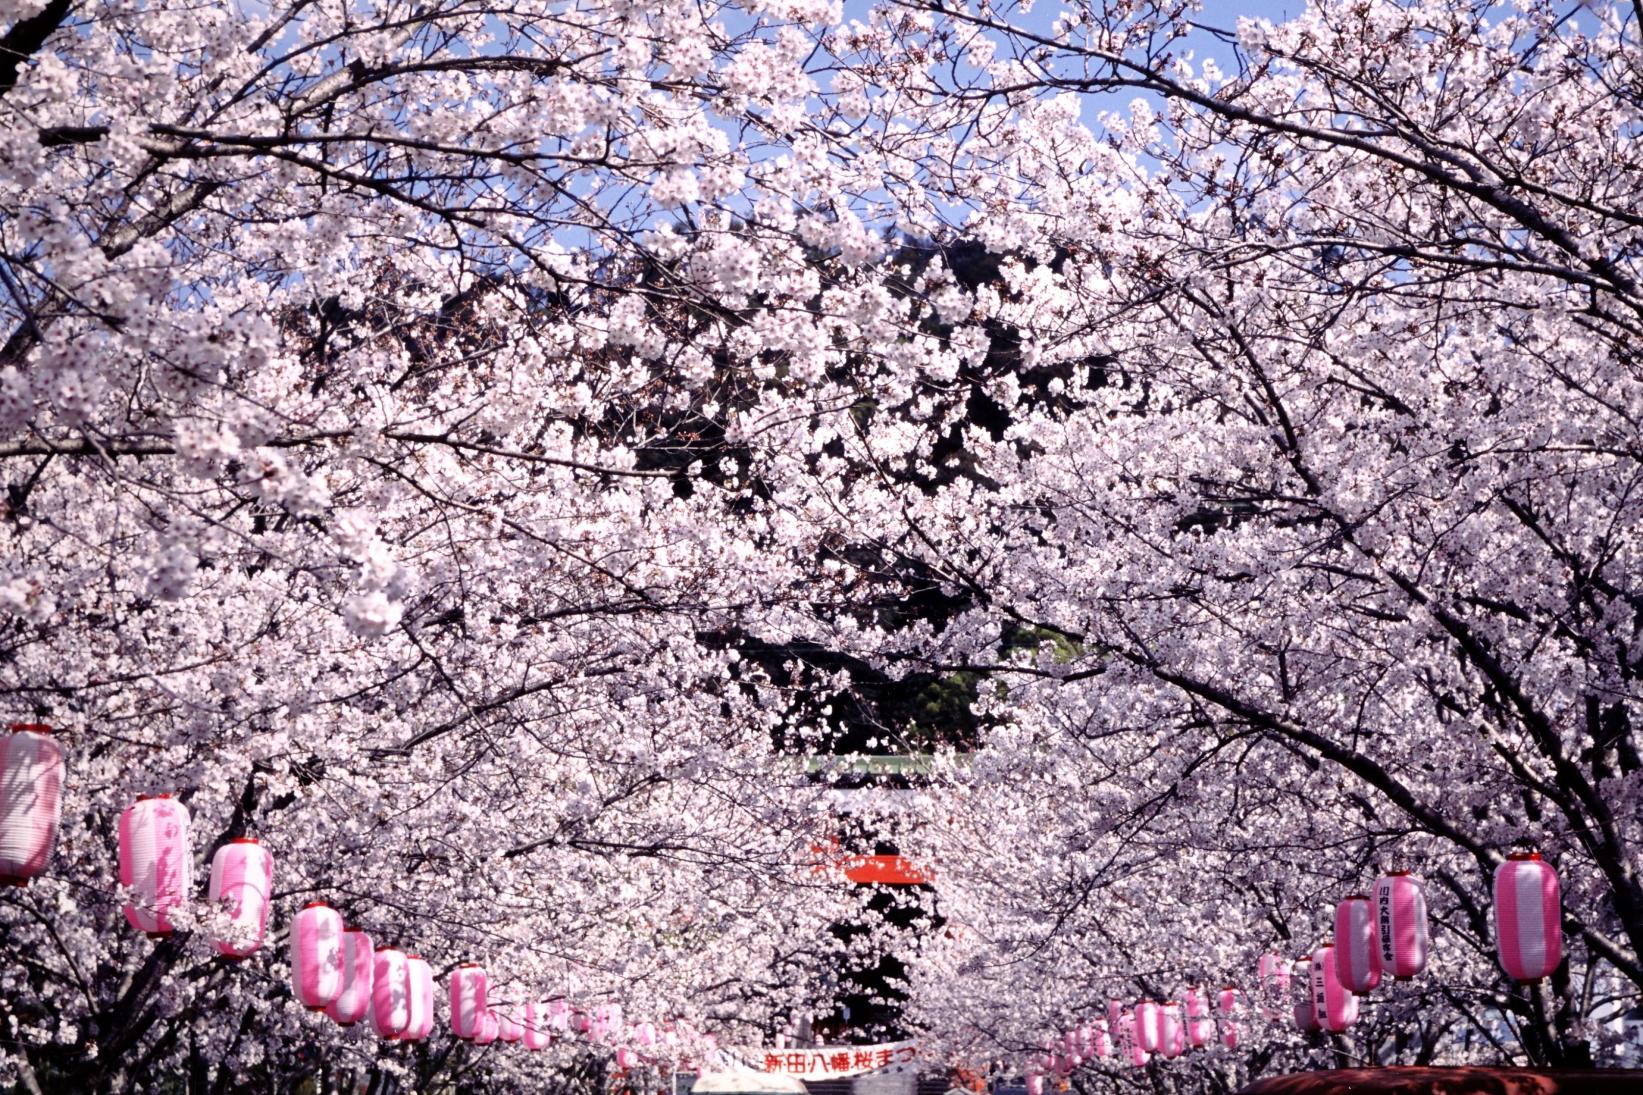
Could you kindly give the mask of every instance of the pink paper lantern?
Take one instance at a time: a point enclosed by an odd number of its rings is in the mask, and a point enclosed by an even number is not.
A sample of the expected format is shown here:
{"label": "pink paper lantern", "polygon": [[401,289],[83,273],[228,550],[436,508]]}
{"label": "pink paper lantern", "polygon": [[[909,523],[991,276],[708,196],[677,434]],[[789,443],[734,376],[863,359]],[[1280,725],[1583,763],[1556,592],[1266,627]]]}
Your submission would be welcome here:
{"label": "pink paper lantern", "polygon": [[1295,987],[1293,1012],[1296,1029],[1304,1033],[1316,1033],[1322,1030],[1319,1014],[1315,1011],[1310,977],[1312,964],[1310,955],[1296,960],[1293,972],[1293,978],[1287,979]]}
{"label": "pink paper lantern", "polygon": [[1371,900],[1367,895],[1350,895],[1338,904],[1335,916],[1335,969],[1341,984],[1346,990],[1357,995],[1365,995],[1379,984],[1381,977],[1379,940]]}
{"label": "pink paper lantern", "polygon": [[1257,969],[1257,988],[1259,1007],[1262,1017],[1270,1021],[1278,1018],[1290,995],[1290,965],[1278,954],[1267,953],[1259,957]]}
{"label": "pink paper lantern", "polygon": [[1027,1073],[1025,1077],[1025,1084],[1027,1095],[1043,1095],[1044,1091],[1044,1076],[1037,1073]]}
{"label": "pink paper lantern", "polygon": [[551,1032],[548,1024],[549,1020],[548,1006],[543,1003],[532,1001],[525,1004],[523,1026],[523,1042],[527,1050],[538,1051],[551,1045]]}
{"label": "pink paper lantern", "polygon": [[1108,1021],[1103,1018],[1097,1018],[1091,1023],[1092,1039],[1090,1056],[1095,1059],[1104,1059],[1110,1056],[1112,1052],[1112,1044]]}
{"label": "pink paper lantern", "polygon": [[1391,871],[1378,879],[1375,888],[1376,931],[1382,968],[1399,981],[1410,980],[1424,970],[1428,957],[1428,921],[1423,885],[1407,871]]}
{"label": "pink paper lantern", "polygon": [[1338,952],[1335,946],[1327,942],[1314,950],[1311,961],[1310,976],[1313,1011],[1322,1029],[1333,1034],[1343,1033],[1356,1021],[1359,1007],[1358,998],[1341,983],[1338,972]]}
{"label": "pink paper lantern", "polygon": [[1143,1047],[1138,1027],[1137,1016],[1132,1012],[1126,1012],[1119,1017],[1120,1039],[1123,1054],[1133,1068],[1143,1068],[1148,1061],[1151,1054]]}
{"label": "pink paper lantern", "polygon": [[395,948],[384,948],[374,954],[371,996],[371,1013],[373,1024],[379,1036],[385,1039],[403,1039],[411,1027],[415,987],[408,955]]}
{"label": "pink paper lantern", "polygon": [[0,743],[0,884],[23,887],[42,872],[51,857],[60,820],[62,787],[66,776],[62,748],[50,734],[50,728],[42,724],[14,723]]}
{"label": "pink paper lantern", "polygon": [[373,989],[378,966],[377,955],[367,934],[360,930],[345,927],[341,943],[342,988],[338,994],[326,1008],[326,1013],[341,1026],[350,1027],[364,1019],[372,1011]]}
{"label": "pink paper lantern", "polygon": [[241,959],[256,951],[263,941],[271,897],[272,857],[255,839],[242,837],[221,846],[213,856],[208,887],[208,899],[213,905],[225,907],[230,921],[229,930],[224,937],[214,939],[213,944],[222,958]]}
{"label": "pink paper lantern", "polygon": [[310,1010],[323,1011],[341,994],[344,980],[343,949],[344,926],[340,913],[322,903],[313,901],[298,913],[290,928],[290,960],[293,989],[301,1003]]}
{"label": "pink paper lantern", "polygon": [[1161,1007],[1159,1020],[1160,1026],[1158,1037],[1160,1055],[1167,1059],[1178,1058],[1185,1050],[1185,1037],[1181,1003],[1174,1001],[1166,1001]]}
{"label": "pink paper lantern", "polygon": [[615,1057],[617,1069],[623,1072],[636,1068],[639,1062],[637,1054],[631,1049],[625,1046],[617,1048]]}
{"label": "pink paper lantern", "polygon": [[589,1040],[597,1044],[610,1043],[621,1036],[623,1019],[621,1004],[610,1003],[596,1006],[593,1011],[588,1032]]}
{"label": "pink paper lantern", "polygon": [[407,1027],[398,1037],[403,1041],[420,1041],[428,1037],[435,1023],[434,980],[431,968],[425,960],[416,955],[409,955],[406,961],[409,998],[409,1013]]}
{"label": "pink paper lantern", "polygon": [[500,1025],[497,1015],[493,1012],[487,1011],[479,1018],[476,1032],[472,1040],[475,1045],[486,1046],[495,1042],[500,1034]]}
{"label": "pink paper lantern", "polygon": [[1195,1049],[1204,1048],[1208,1043],[1211,1036],[1205,994],[1201,987],[1190,987],[1184,994],[1185,1035],[1187,1047]]}
{"label": "pink paper lantern", "polygon": [[484,1019],[487,1013],[487,993],[488,981],[485,969],[474,963],[467,963],[456,968],[451,975],[450,988],[451,1018],[452,1030],[457,1038],[477,1041],[484,1028]]}
{"label": "pink paper lantern", "polygon": [[1220,1016],[1220,1041],[1229,1049],[1236,1049],[1239,1043],[1238,1024],[1238,994],[1235,986],[1227,986],[1220,991],[1218,998],[1218,1009]]}
{"label": "pink paper lantern", "polygon": [[1135,1031],[1137,1043],[1143,1051],[1149,1054],[1159,1052],[1161,1045],[1162,1023],[1162,1010],[1156,1001],[1144,1000],[1137,1004],[1134,1010]]}
{"label": "pink paper lantern", "polygon": [[[546,1004],[548,1026],[551,1031],[566,1032],[570,1031],[574,1017],[574,1010],[566,999],[561,998],[550,1001]],[[677,1044],[677,1034],[670,1029],[667,1033],[672,1040],[671,1044]]]}
{"label": "pink paper lantern", "polygon": [[637,1045],[648,1048],[657,1044],[657,1033],[654,1024],[647,1021],[637,1024],[634,1028],[634,1040]]}
{"label": "pink paper lantern", "polygon": [[1561,903],[1559,879],[1555,871],[1535,852],[1515,852],[1497,868],[1494,879],[1494,914],[1497,948],[1501,964],[1509,977],[1518,983],[1533,983],[1551,974],[1562,961]]}
{"label": "pink paper lantern", "polygon": [[514,1007],[502,1008],[498,1013],[499,1029],[499,1037],[503,1042],[511,1044],[522,1042],[524,1036],[524,1024],[516,1018]]}
{"label": "pink paper lantern", "polygon": [[167,795],[141,796],[120,815],[118,833],[120,882],[130,893],[130,901],[122,907],[129,924],[156,939],[171,934],[173,927],[168,912],[186,903],[191,886],[192,857],[189,836],[190,815],[184,806]]}

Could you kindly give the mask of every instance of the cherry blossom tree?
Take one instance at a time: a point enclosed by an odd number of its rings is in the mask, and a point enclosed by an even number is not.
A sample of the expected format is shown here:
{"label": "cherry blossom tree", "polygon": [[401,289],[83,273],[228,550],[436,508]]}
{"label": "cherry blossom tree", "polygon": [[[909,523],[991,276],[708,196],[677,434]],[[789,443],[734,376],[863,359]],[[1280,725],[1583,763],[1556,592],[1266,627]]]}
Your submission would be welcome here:
{"label": "cherry blossom tree", "polygon": [[[912,978],[908,1013],[934,1059],[1010,1066],[1107,1001],[1250,977],[1256,954],[1310,949],[1335,902],[1395,861],[1427,879],[1436,927],[1431,975],[1374,1003],[1356,1034],[1325,1049],[1255,1021],[1243,1046],[1149,1068],[1148,1083],[1231,1087],[1254,1072],[1346,1058],[1582,1060],[1599,996],[1643,988],[1635,684],[1639,254],[1639,13],[1625,6],[1319,0],[1290,23],[1204,27],[1187,5],[894,2],[846,12],[824,3],[530,5],[297,3],[252,9],[17,0],[0,10],[1,463],[8,487],[1,684],[19,712],[60,726],[72,757],[68,810],[51,879],[0,900],[5,1068],[26,1087],[140,1088],[182,1071],[192,1087],[354,1073],[505,1087],[533,1068],[592,1078],[597,1054],[385,1049],[304,1016],[281,987],[280,915],[314,894],[442,964],[483,957],[507,992],[612,999],[746,1038],[824,1000],[828,966],[899,950]],[[153,947],[118,928],[109,823],[134,793],[172,789],[196,814],[199,856],[239,832],[263,836],[278,862],[275,939],[261,957],[230,971],[209,958],[208,927]],[[863,898],[813,870],[831,806],[785,751],[931,748],[954,751],[916,807],[859,820],[937,870],[940,926],[915,938],[828,932],[863,916]],[[1488,874],[1515,842],[1537,844],[1562,872],[1571,961],[1541,990],[1508,985],[1492,963]],[[1134,1078],[1105,1063],[1075,1081],[1120,1089]]]}

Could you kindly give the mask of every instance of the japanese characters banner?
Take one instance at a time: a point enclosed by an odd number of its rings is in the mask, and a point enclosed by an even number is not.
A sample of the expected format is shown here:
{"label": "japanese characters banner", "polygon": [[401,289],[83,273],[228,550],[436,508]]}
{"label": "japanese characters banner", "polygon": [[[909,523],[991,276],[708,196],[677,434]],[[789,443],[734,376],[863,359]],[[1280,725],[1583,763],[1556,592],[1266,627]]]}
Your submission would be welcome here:
{"label": "japanese characters banner", "polygon": [[866,1073],[911,1071],[917,1067],[917,1046],[912,1040],[869,1046],[825,1046],[746,1050],[740,1054],[757,1068],[770,1073],[780,1073],[803,1080],[849,1077]]}

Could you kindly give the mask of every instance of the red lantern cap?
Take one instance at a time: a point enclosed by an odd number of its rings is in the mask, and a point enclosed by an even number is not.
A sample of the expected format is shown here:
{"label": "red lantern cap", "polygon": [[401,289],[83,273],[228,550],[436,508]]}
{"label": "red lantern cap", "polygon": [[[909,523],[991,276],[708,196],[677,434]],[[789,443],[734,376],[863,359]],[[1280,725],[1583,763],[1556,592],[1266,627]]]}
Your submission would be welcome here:
{"label": "red lantern cap", "polygon": [[304,905],[304,909],[317,908],[328,908],[329,906],[325,903],[321,901],[311,901]]}
{"label": "red lantern cap", "polygon": [[8,725],[8,729],[12,732],[29,732],[41,734],[50,734],[54,732],[50,725],[42,723],[20,722],[13,722]]}
{"label": "red lantern cap", "polygon": [[1508,861],[1542,861],[1542,856],[1538,850],[1529,850],[1525,851],[1517,851],[1511,852],[1508,856]]}
{"label": "red lantern cap", "polygon": [[257,838],[247,837],[238,837],[230,840],[229,843],[234,844],[247,844],[256,845],[260,843]]}

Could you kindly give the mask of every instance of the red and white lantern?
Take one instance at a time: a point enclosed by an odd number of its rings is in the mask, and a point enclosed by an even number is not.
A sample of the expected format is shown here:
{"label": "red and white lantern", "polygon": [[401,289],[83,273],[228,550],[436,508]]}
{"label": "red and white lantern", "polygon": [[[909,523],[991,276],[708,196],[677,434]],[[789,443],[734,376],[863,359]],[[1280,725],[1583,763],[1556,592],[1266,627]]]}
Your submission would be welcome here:
{"label": "red and white lantern", "polygon": [[1199,987],[1188,988],[1184,996],[1185,1034],[1187,1047],[1195,1049],[1203,1048],[1210,1042],[1211,1034],[1204,991]]}
{"label": "red and white lantern", "polygon": [[548,1025],[549,1019],[547,1004],[533,1001],[525,1004],[523,1026],[523,1042],[527,1050],[538,1051],[548,1047],[551,1042],[551,1032]]}
{"label": "red and white lantern", "polygon": [[42,724],[14,723],[0,745],[0,884],[21,887],[42,873],[52,854],[60,820],[62,788],[66,776],[62,748],[51,735],[50,728]]}
{"label": "red and white lantern", "polygon": [[1257,969],[1257,997],[1261,1016],[1269,1021],[1276,1019],[1281,1015],[1283,1006],[1290,996],[1290,966],[1280,955],[1268,953],[1259,957]]}
{"label": "red and white lantern", "polygon": [[320,902],[312,902],[298,913],[290,928],[290,958],[293,989],[304,1006],[311,1010],[324,1011],[340,994],[344,983],[343,952],[344,927],[341,914]]}
{"label": "red and white lantern", "polygon": [[[549,1001],[546,1005],[548,1027],[550,1031],[567,1032],[571,1030],[574,1011],[568,1000],[562,998]],[[678,1042],[678,1035],[676,1031],[668,1030],[669,1044],[675,1046]]]}
{"label": "red and white lantern", "polygon": [[498,1017],[494,1012],[486,1011],[479,1019],[477,1031],[472,1040],[475,1045],[482,1046],[487,1046],[498,1040],[500,1033],[500,1023]]}
{"label": "red and white lantern", "polygon": [[1044,1078],[1041,1074],[1029,1072],[1025,1076],[1025,1086],[1027,1095],[1044,1095]]}
{"label": "red and white lantern", "polygon": [[1307,956],[1296,960],[1293,971],[1294,975],[1289,981],[1294,987],[1294,1003],[1293,1012],[1296,1029],[1304,1033],[1316,1033],[1322,1030],[1322,1024],[1314,1006],[1311,984],[1311,958]]}
{"label": "red and white lantern", "polygon": [[1342,987],[1357,995],[1366,995],[1378,985],[1381,979],[1380,948],[1376,923],[1370,898],[1362,894],[1349,896],[1338,904],[1335,916],[1335,968]]}
{"label": "red and white lantern", "polygon": [[1382,968],[1399,981],[1412,979],[1424,970],[1428,957],[1428,919],[1423,885],[1407,871],[1392,871],[1378,878],[1375,888],[1376,931]]}
{"label": "red and white lantern", "polygon": [[361,930],[345,927],[341,943],[342,989],[326,1008],[326,1014],[343,1027],[351,1027],[371,1013],[377,964],[377,956],[369,936]]}
{"label": "red and white lantern", "polygon": [[451,1023],[453,1032],[457,1038],[477,1041],[484,1029],[484,1020],[487,1013],[487,995],[488,981],[486,971],[479,964],[470,963],[457,967],[452,974],[450,984]]}
{"label": "red and white lantern", "polygon": [[168,795],[144,796],[123,811],[119,818],[118,840],[120,881],[131,897],[122,909],[130,925],[156,939],[170,934],[173,929],[169,911],[185,905],[192,887],[192,854],[190,844],[190,817],[188,809]]}
{"label": "red and white lantern", "polygon": [[1183,1053],[1185,1046],[1185,1037],[1181,1004],[1177,1001],[1165,1001],[1160,1010],[1160,1027],[1158,1037],[1160,1055],[1167,1059],[1174,1059]]}
{"label": "red and white lantern", "polygon": [[434,980],[431,968],[425,960],[416,955],[409,955],[406,960],[409,997],[409,1016],[406,1028],[399,1036],[401,1041],[421,1041],[430,1034],[435,1023]]}
{"label": "red and white lantern", "polygon": [[524,1035],[524,1023],[515,1017],[515,1010],[512,1006],[499,1010],[498,1017],[500,1030],[499,1037],[503,1042],[511,1044],[522,1042]]}
{"label": "red and white lantern", "polygon": [[1562,961],[1561,900],[1559,876],[1536,852],[1513,852],[1496,870],[1494,881],[1494,913],[1497,947],[1501,964],[1509,977],[1518,983],[1533,983],[1551,974]]}
{"label": "red and white lantern", "polygon": [[374,954],[371,1011],[373,1024],[379,1036],[386,1039],[404,1039],[411,1027],[414,987],[409,958],[405,953],[395,948],[384,948]]}
{"label": "red and white lantern", "polygon": [[1235,986],[1225,986],[1218,995],[1217,1007],[1220,1017],[1220,1041],[1229,1049],[1236,1049],[1239,1043],[1238,1022],[1238,993]]}
{"label": "red and white lantern", "polygon": [[1162,1010],[1157,1002],[1145,1000],[1137,1004],[1134,1010],[1135,1030],[1137,1042],[1141,1049],[1149,1054],[1159,1052],[1161,1045],[1162,1023]]}
{"label": "red and white lantern", "polygon": [[208,888],[208,898],[212,905],[224,907],[229,919],[228,931],[212,941],[218,953],[225,958],[238,959],[248,956],[260,947],[265,933],[267,916],[271,898],[272,864],[271,856],[255,839],[242,837],[220,846],[213,857]]}
{"label": "red and white lantern", "polygon": [[1341,983],[1338,970],[1338,948],[1327,942],[1313,951],[1310,975],[1313,1011],[1324,1031],[1336,1034],[1343,1033],[1356,1021],[1359,1007],[1358,998]]}

